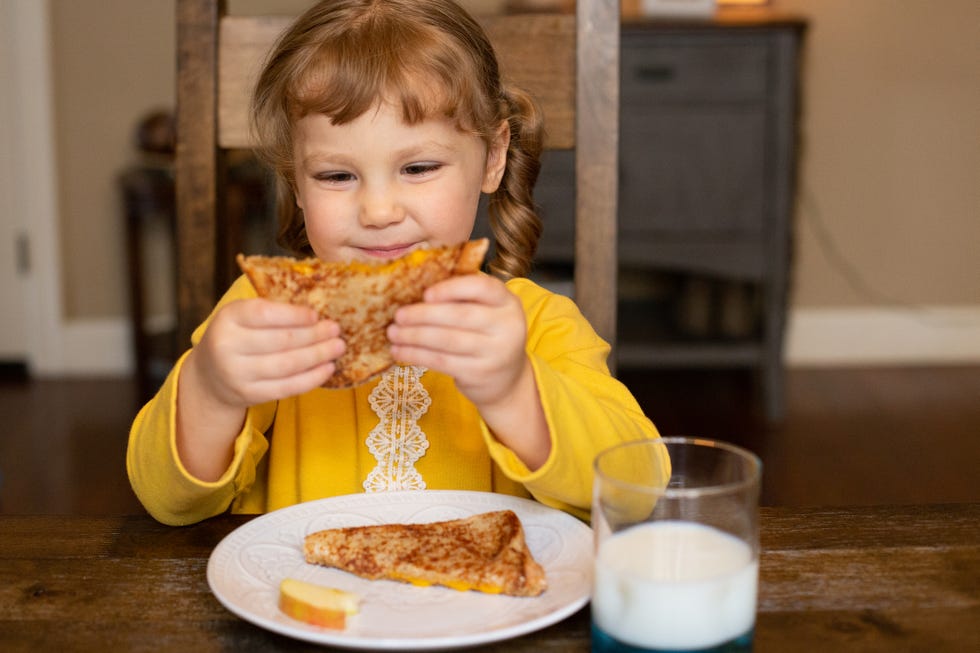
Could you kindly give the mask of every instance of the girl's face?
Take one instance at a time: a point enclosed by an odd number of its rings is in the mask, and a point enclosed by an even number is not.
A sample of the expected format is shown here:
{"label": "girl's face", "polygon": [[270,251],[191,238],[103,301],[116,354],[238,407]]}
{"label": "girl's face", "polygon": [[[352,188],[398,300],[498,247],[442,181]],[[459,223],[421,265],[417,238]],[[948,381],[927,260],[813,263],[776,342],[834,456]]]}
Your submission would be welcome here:
{"label": "girl's face", "polygon": [[296,126],[293,151],[298,205],[303,211],[310,244],[318,258],[329,261],[392,259],[416,248],[452,244],[469,239],[473,229],[480,193],[496,191],[504,168],[510,131],[504,121],[489,152],[481,138],[460,131],[448,120],[430,119],[412,126],[402,121],[400,108],[382,102],[377,107],[344,125],[333,125],[328,117],[314,113],[299,120]]}

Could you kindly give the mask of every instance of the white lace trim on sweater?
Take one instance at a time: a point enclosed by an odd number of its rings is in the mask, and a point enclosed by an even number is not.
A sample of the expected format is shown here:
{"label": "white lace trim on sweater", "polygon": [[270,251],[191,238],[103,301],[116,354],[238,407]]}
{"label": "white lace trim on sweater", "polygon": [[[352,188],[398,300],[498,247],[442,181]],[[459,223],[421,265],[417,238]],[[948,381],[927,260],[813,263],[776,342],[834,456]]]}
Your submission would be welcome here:
{"label": "white lace trim on sweater", "polygon": [[421,381],[421,377],[427,368],[415,366],[396,366],[383,374],[381,380],[369,396],[370,405],[379,418],[379,423],[369,434],[366,441],[368,448],[377,461],[377,466],[370,472],[363,485],[366,492],[426,489],[425,481],[413,466],[425,453],[429,445],[426,435],[416,422],[425,414],[432,401]]}

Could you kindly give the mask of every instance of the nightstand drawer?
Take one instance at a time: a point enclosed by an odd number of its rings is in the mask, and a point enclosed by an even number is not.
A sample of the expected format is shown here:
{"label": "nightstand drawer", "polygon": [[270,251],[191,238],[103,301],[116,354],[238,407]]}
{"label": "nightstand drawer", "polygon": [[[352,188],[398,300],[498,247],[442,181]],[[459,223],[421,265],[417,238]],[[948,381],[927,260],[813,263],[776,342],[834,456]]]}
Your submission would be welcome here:
{"label": "nightstand drawer", "polygon": [[624,107],[665,103],[748,102],[761,101],[766,97],[768,48],[766,40],[760,37],[733,38],[725,37],[692,39],[681,35],[667,35],[651,38],[640,39],[633,35],[623,34],[621,62],[622,68],[621,101]]}

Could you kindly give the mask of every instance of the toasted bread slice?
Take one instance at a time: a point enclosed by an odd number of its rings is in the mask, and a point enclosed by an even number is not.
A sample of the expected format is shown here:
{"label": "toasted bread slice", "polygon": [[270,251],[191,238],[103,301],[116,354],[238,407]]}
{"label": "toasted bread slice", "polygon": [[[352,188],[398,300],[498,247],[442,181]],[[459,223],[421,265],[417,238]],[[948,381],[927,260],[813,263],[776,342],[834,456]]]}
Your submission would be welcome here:
{"label": "toasted bread slice", "polygon": [[470,590],[527,597],[540,595],[548,587],[544,569],[536,562],[526,544],[520,520],[512,510],[502,510],[474,515],[464,519],[418,524],[397,524],[331,529],[312,533],[305,538],[304,553],[307,562],[337,568],[371,580],[386,579],[407,582],[417,585],[440,585],[461,591]]}
{"label": "toasted bread slice", "polygon": [[299,260],[289,257],[237,256],[238,264],[261,297],[312,307],[323,317],[340,323],[342,337],[346,340],[347,350],[336,362],[337,369],[324,387],[345,388],[362,383],[382,373],[395,363],[385,331],[399,306],[420,302],[426,288],[453,275],[471,274],[479,270],[488,247],[487,238],[450,246],[414,251],[400,258],[382,263],[352,262],[348,263],[326,262],[313,258]]}

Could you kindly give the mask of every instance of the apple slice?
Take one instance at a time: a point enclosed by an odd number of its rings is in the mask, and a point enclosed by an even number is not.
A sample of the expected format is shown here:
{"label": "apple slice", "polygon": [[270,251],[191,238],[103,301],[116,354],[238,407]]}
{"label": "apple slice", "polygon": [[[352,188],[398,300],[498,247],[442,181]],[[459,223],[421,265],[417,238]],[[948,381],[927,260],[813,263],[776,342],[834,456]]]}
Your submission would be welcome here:
{"label": "apple slice", "polygon": [[279,609],[292,618],[313,625],[338,630],[345,629],[347,616],[357,614],[359,610],[359,598],[356,594],[287,577],[280,583],[279,600]]}

